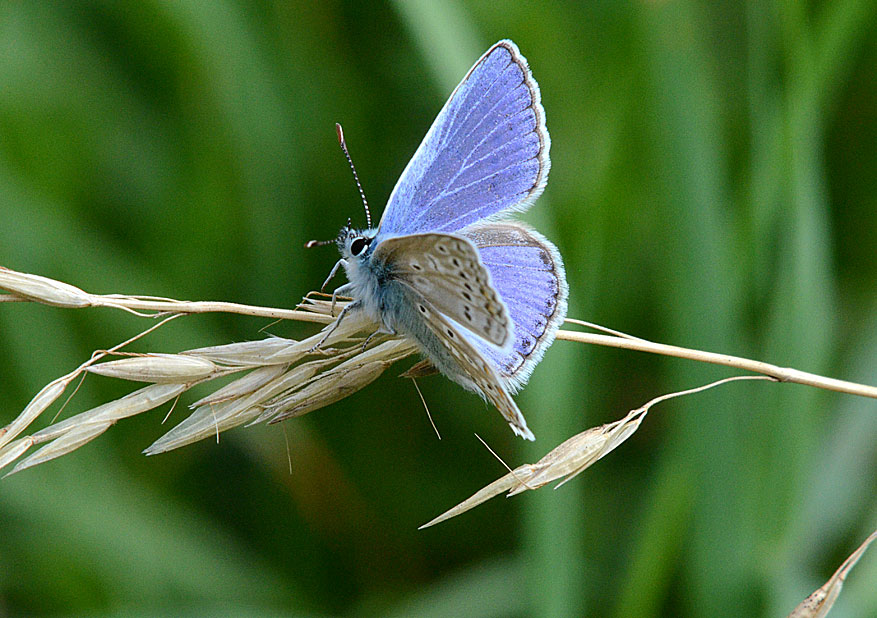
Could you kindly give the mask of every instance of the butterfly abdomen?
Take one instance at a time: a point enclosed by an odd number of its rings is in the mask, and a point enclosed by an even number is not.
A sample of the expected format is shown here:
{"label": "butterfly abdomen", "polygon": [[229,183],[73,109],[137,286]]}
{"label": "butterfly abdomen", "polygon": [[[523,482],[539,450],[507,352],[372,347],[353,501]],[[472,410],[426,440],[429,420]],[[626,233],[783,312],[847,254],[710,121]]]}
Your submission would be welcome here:
{"label": "butterfly abdomen", "polygon": [[437,311],[434,306],[404,283],[399,281],[389,281],[383,289],[386,314],[391,315],[396,332],[408,337],[418,344],[421,351],[442,374],[467,389],[483,395],[482,391],[463,369],[450,348],[441,340],[440,336],[446,341],[462,336],[452,328],[447,328],[439,335],[436,331],[443,327],[436,321]]}

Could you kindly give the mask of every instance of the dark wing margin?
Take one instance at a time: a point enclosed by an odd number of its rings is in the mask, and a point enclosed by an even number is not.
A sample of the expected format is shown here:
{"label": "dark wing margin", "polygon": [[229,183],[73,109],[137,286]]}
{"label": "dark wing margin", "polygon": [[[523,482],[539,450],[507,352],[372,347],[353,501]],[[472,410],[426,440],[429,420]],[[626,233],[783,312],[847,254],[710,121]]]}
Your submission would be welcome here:
{"label": "dark wing margin", "polygon": [[555,246],[539,233],[518,222],[497,222],[473,226],[462,233],[477,246],[483,263],[491,275],[492,284],[507,306],[513,323],[514,341],[510,350],[500,351],[475,343],[487,357],[494,361],[509,390],[514,393],[524,386],[533,370],[555,338],[555,334],[566,317],[568,290],[562,259]]}

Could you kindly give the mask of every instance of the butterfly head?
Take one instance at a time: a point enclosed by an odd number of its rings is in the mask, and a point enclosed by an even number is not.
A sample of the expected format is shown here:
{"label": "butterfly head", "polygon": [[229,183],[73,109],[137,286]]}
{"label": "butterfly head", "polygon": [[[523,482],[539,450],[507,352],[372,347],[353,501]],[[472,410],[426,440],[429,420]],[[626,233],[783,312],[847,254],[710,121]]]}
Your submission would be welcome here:
{"label": "butterfly head", "polygon": [[344,260],[359,259],[364,259],[370,252],[371,246],[376,236],[377,230],[373,229],[359,230],[352,228],[350,220],[348,220],[347,224],[341,229],[336,239],[336,243],[341,254]]}

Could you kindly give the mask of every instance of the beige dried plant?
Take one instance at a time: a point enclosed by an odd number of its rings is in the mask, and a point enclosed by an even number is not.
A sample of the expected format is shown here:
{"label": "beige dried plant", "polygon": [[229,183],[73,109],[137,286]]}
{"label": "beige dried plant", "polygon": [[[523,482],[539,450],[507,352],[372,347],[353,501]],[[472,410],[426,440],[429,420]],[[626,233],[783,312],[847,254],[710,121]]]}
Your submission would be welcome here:
{"label": "beige dried plant", "polygon": [[[410,340],[388,335],[368,337],[377,327],[360,313],[351,315],[333,330],[333,307],[325,295],[309,294],[296,309],[290,310],[217,302],[182,301],[148,296],[98,295],[53,279],[0,267],[0,288],[9,293],[0,295],[0,302],[31,301],[64,308],[108,307],[163,320],[136,336],[108,350],[97,351],[78,368],[43,387],[13,422],[0,429],[0,469],[14,463],[11,474],[64,455],[91,441],[121,419],[145,412],[177,398],[194,386],[235,374],[243,375],[192,404],[192,413],[143,452],[150,455],[178,448],[244,424],[276,422],[305,414],[335,402],[370,384],[392,364],[418,351]],[[324,330],[300,341],[276,337],[171,353],[129,353],[122,349],[180,314],[223,312],[324,324]],[[876,398],[877,388],[834,379],[737,357],[654,343],[570,318],[566,322],[603,330],[606,335],[560,330],[556,339],[658,353],[749,370],[776,381],[793,382]],[[500,482],[514,493],[539,486],[566,475],[573,476],[610,451],[637,428],[649,406],[676,393],[653,400],[633,416],[583,432],[563,443],[537,464],[514,471],[511,479]],[[124,397],[71,417],[24,437],[18,437],[77,380],[87,373],[149,384]],[[34,445],[43,447],[21,459]],[[345,302],[339,302],[334,310],[343,309]]]}
{"label": "beige dried plant", "polygon": [[877,530],[875,530],[840,566],[825,584],[811,594],[803,601],[789,614],[788,618],[822,618],[828,614],[838,597],[848,574],[871,544],[877,539]]}
{"label": "beige dried plant", "polygon": [[[370,384],[391,365],[417,352],[415,344],[403,338],[389,335],[368,336],[378,328],[361,314],[352,314],[333,330],[336,312],[344,307],[343,301],[334,306],[323,294],[309,294],[294,311],[220,302],[193,302],[146,296],[96,295],[65,283],[0,267],[0,302],[36,302],[63,308],[108,307],[161,320],[136,336],[108,350],[99,350],[73,371],[50,382],[38,392],[16,419],[0,430],[0,470],[14,463],[9,475],[70,453],[102,434],[116,422],[176,400],[192,387],[237,374],[240,376],[190,405],[192,413],[144,451],[148,456],[176,449],[241,425],[284,420],[303,415],[344,398]],[[877,399],[877,388],[742,358],[650,342],[568,317],[565,322],[604,331],[600,334],[560,330],[556,339],[656,353],[726,366],[759,374],[733,377],[699,387],[658,397],[614,422],[585,430],[561,443],[536,463],[521,465],[422,527],[430,526],[460,514],[501,493],[516,494],[541,487],[560,478],[559,487],[615,449],[638,429],[652,405],[669,398],[692,394],[733,380],[756,379],[796,383]],[[222,312],[324,324],[324,330],[297,341],[270,336],[260,340],[176,352],[132,353],[122,349],[182,314]],[[29,435],[23,435],[30,425],[86,373],[148,384],[126,396],[52,424]],[[826,585],[802,603],[792,616],[821,616],[830,608],[846,574],[873,538],[873,534]]]}

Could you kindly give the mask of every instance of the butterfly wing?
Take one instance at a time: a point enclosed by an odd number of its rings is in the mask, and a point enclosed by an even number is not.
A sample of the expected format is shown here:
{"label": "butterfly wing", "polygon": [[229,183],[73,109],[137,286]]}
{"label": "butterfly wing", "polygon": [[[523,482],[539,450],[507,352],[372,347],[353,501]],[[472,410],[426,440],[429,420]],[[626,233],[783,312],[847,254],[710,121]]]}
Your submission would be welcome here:
{"label": "butterfly wing", "polygon": [[491,47],[476,63],[451,95],[401,176],[390,197],[379,227],[380,234],[395,235],[422,232],[453,232],[488,217],[510,210],[523,211],[541,194],[545,186],[550,165],[548,153],[550,144],[538,85],[533,78],[526,61],[512,41],[504,40]]}
{"label": "butterfly wing", "polygon": [[380,241],[371,258],[377,272],[385,273],[388,278],[402,281],[433,305],[440,312],[493,345],[505,349],[511,344],[513,337],[508,310],[491,283],[491,277],[481,260],[475,246],[465,238],[453,235],[431,233],[400,236]]}
{"label": "butterfly wing", "polygon": [[499,375],[493,363],[473,343],[474,335],[465,335],[465,329],[446,316],[404,280],[396,280],[404,307],[411,309],[402,313],[399,324],[404,327],[406,334],[417,342],[426,356],[441,373],[466,388],[478,393],[498,409],[516,435],[528,440],[535,440],[523,416],[506,387],[504,379]]}
{"label": "butterfly wing", "polygon": [[512,394],[525,385],[532,371],[554,339],[556,332],[566,315],[568,289],[561,257],[552,243],[530,228],[519,223],[501,222],[470,227],[464,233],[477,247],[483,264],[490,273],[492,284],[506,305],[513,324],[514,341],[511,347],[504,350],[498,350],[474,341],[480,352],[494,363]]}
{"label": "butterfly wing", "polygon": [[525,419],[491,363],[467,337],[463,336],[458,328],[442,314],[430,309],[424,315],[425,323],[442,341],[467,378],[473,382],[480,394],[496,407],[509,424],[515,434],[527,440],[535,440],[534,436],[528,427]]}

